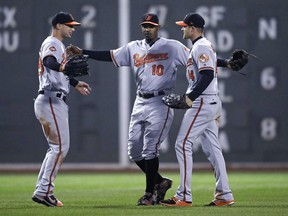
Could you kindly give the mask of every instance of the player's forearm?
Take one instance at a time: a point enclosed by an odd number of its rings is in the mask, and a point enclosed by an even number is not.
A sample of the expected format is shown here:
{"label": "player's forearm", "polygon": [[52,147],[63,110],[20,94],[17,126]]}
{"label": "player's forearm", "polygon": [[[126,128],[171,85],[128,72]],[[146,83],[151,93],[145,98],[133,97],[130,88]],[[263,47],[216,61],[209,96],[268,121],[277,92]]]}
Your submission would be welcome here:
{"label": "player's forearm", "polygon": [[193,101],[200,96],[209,85],[213,79],[214,73],[212,70],[204,70],[199,73],[200,76],[196,86],[191,93],[190,92],[187,96]]}
{"label": "player's forearm", "polygon": [[82,54],[87,55],[88,55],[90,59],[91,58],[95,60],[104,61],[112,61],[112,60],[111,56],[110,51],[98,51],[86,50],[82,50]]}
{"label": "player's forearm", "polygon": [[217,59],[217,67],[227,67],[228,65],[227,60],[223,59]]}

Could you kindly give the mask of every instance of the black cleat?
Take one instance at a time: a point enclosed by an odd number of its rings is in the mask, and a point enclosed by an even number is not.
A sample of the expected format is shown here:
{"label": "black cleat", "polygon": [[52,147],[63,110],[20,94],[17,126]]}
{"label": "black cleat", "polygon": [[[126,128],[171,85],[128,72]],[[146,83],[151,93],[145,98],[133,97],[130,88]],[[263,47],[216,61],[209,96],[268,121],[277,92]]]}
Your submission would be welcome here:
{"label": "black cleat", "polygon": [[138,201],[136,205],[155,205],[155,195],[153,195],[150,193],[145,193]]}
{"label": "black cleat", "polygon": [[32,200],[40,204],[42,204],[48,207],[62,207],[63,205],[63,203],[55,198],[53,195],[49,196],[40,196],[35,194],[34,196],[33,194]]}
{"label": "black cleat", "polygon": [[161,183],[155,185],[156,202],[156,204],[159,204],[160,201],[164,200],[166,193],[171,187],[173,182],[172,180],[164,177]]}
{"label": "black cleat", "polygon": [[216,199],[214,200],[210,203],[207,205],[205,206],[230,206],[234,204],[235,203],[234,200],[224,201],[226,200],[218,200]]}

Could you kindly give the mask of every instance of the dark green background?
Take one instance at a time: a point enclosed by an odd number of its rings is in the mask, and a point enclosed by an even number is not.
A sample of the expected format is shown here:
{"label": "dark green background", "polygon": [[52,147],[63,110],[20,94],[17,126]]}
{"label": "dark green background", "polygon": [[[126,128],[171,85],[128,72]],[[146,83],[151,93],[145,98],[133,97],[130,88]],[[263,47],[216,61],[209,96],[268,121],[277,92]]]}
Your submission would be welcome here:
{"label": "dark green background", "polygon": [[[190,1],[186,0],[180,1],[168,0],[150,1],[130,0],[130,40],[142,39],[139,23],[143,14],[151,10],[158,13],[162,27],[162,32],[170,38],[176,39],[191,47],[188,42],[183,40],[180,28],[175,25],[175,21],[183,19],[184,15],[189,12],[205,12],[207,37],[212,35],[216,42],[215,46],[219,57],[228,58],[235,48],[242,48],[260,57],[262,62],[251,58],[249,63],[243,70],[248,76],[243,76],[230,71],[219,70],[219,81],[225,88],[225,94],[234,98],[232,103],[223,100],[223,106],[226,116],[226,124],[222,125],[220,133],[226,135],[228,146],[223,146],[225,157],[228,163],[259,162],[279,162],[288,163],[287,126],[287,66],[285,57],[287,45],[287,9],[288,3],[284,0],[224,1]],[[100,50],[109,50],[119,47],[118,32],[129,23],[119,23],[118,0],[108,0],[57,1],[29,0],[21,1],[13,0],[0,0],[0,69],[2,76],[0,88],[0,163],[41,162],[47,146],[39,124],[34,115],[33,100],[37,95],[38,86],[37,67],[38,51],[43,41],[50,33],[49,17],[62,10],[71,12],[77,21],[80,21],[83,25],[75,30],[72,39],[65,41],[65,45],[72,43],[84,48]],[[82,78],[89,83],[93,89],[93,93],[87,97],[82,97],[72,89],[68,99],[70,111],[71,147],[66,162],[113,163],[118,162],[118,100],[118,70],[112,63],[91,61],[91,76]],[[161,156],[161,162],[176,162],[174,144],[181,121],[183,111],[176,111],[175,119],[170,133],[168,150],[163,149]],[[269,24],[276,22],[276,37],[267,37],[262,40],[259,36],[259,26],[260,20],[266,20]],[[268,68],[272,68],[276,84],[271,90],[264,89],[261,82],[263,71]],[[224,32],[229,33],[233,39],[233,44],[227,51],[219,48],[219,35]],[[180,67],[175,91],[182,94],[187,86],[185,75],[185,68]],[[260,123],[269,118],[277,125],[269,125],[275,134],[270,140],[262,137],[263,128]],[[213,11],[220,8],[225,9],[222,19],[213,25]],[[195,162],[207,162],[202,152],[196,145]],[[5,25],[7,10],[15,10],[12,23]],[[130,111],[135,97],[135,88],[131,72],[131,98]],[[8,50],[6,36],[9,44],[19,36],[18,44],[14,50]],[[92,39],[87,43],[86,35],[91,35]]]}

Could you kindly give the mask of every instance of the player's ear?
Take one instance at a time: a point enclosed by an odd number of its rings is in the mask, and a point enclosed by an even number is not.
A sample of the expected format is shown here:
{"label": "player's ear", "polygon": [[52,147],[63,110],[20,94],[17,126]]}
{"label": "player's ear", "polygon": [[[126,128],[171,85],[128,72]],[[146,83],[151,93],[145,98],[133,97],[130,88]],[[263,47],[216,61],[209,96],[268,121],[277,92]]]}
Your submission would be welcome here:
{"label": "player's ear", "polygon": [[61,29],[62,25],[63,24],[58,24],[60,23],[56,24],[55,29],[57,29],[57,30]]}

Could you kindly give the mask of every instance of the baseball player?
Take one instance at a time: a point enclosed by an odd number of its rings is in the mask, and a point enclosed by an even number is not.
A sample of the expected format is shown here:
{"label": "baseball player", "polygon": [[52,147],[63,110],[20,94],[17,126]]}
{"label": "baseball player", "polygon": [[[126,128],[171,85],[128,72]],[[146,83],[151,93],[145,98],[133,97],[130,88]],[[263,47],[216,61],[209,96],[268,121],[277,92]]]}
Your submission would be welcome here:
{"label": "baseball player", "polygon": [[217,60],[216,54],[210,42],[202,36],[204,31],[205,21],[199,14],[190,13],[185,16],[183,21],[176,22],[177,25],[182,26],[183,34],[183,39],[191,39],[193,46],[187,61],[187,79],[189,84],[184,99],[187,105],[191,108],[186,111],[179,131],[175,146],[177,158],[180,168],[180,184],[176,193],[171,199],[160,201],[161,204],[167,206],[192,206],[191,184],[193,161],[193,144],[197,139],[201,139],[202,149],[210,162],[214,170],[216,181],[215,198],[208,206],[225,206],[234,204],[234,199],[231,191],[229,187],[225,163],[218,138],[219,126],[219,120],[221,113],[221,102],[218,93],[217,68],[216,64]]}
{"label": "baseball player", "polygon": [[75,30],[73,26],[79,26],[81,23],[76,22],[72,16],[72,15],[66,12],[59,12],[53,17],[52,22],[53,27],[51,36],[47,37],[42,44],[39,53],[38,76],[39,74],[39,88],[38,95],[35,101],[34,106],[35,114],[41,125],[45,136],[47,140],[49,147],[41,167],[38,177],[35,190],[32,197],[32,200],[38,203],[53,207],[55,206],[60,207],[64,204],[54,196],[54,185],[53,183],[57,175],[58,171],[66,156],[69,149],[70,141],[68,117],[68,105],[65,103],[66,97],[69,92],[69,85],[71,85],[84,96],[90,94],[91,89],[87,83],[71,78],[70,81],[64,73],[65,69],[65,64],[66,58],[65,47],[62,41],[67,38],[70,38]]}
{"label": "baseball player", "polygon": [[[137,88],[136,98],[131,116],[130,123],[128,143],[128,152],[130,159],[136,163],[146,176],[146,188],[143,196],[138,200],[137,205],[153,205],[164,199],[165,194],[172,184],[172,180],[161,176],[158,171],[159,167],[159,151],[160,145],[167,135],[173,121],[174,111],[166,106],[162,101],[162,97],[166,94],[171,93],[174,87],[177,71],[177,66],[181,65],[185,66],[189,55],[189,49],[180,42],[175,40],[158,37],[158,31],[160,29],[158,15],[149,13],[144,15],[140,26],[145,39],[133,41],[117,49],[108,51],[99,51],[83,50],[78,47],[72,45],[67,47],[67,53],[81,54],[89,55],[90,58],[102,61],[113,61],[116,67],[125,66],[129,66],[133,72]],[[225,59],[219,63],[223,66],[227,66]]]}

